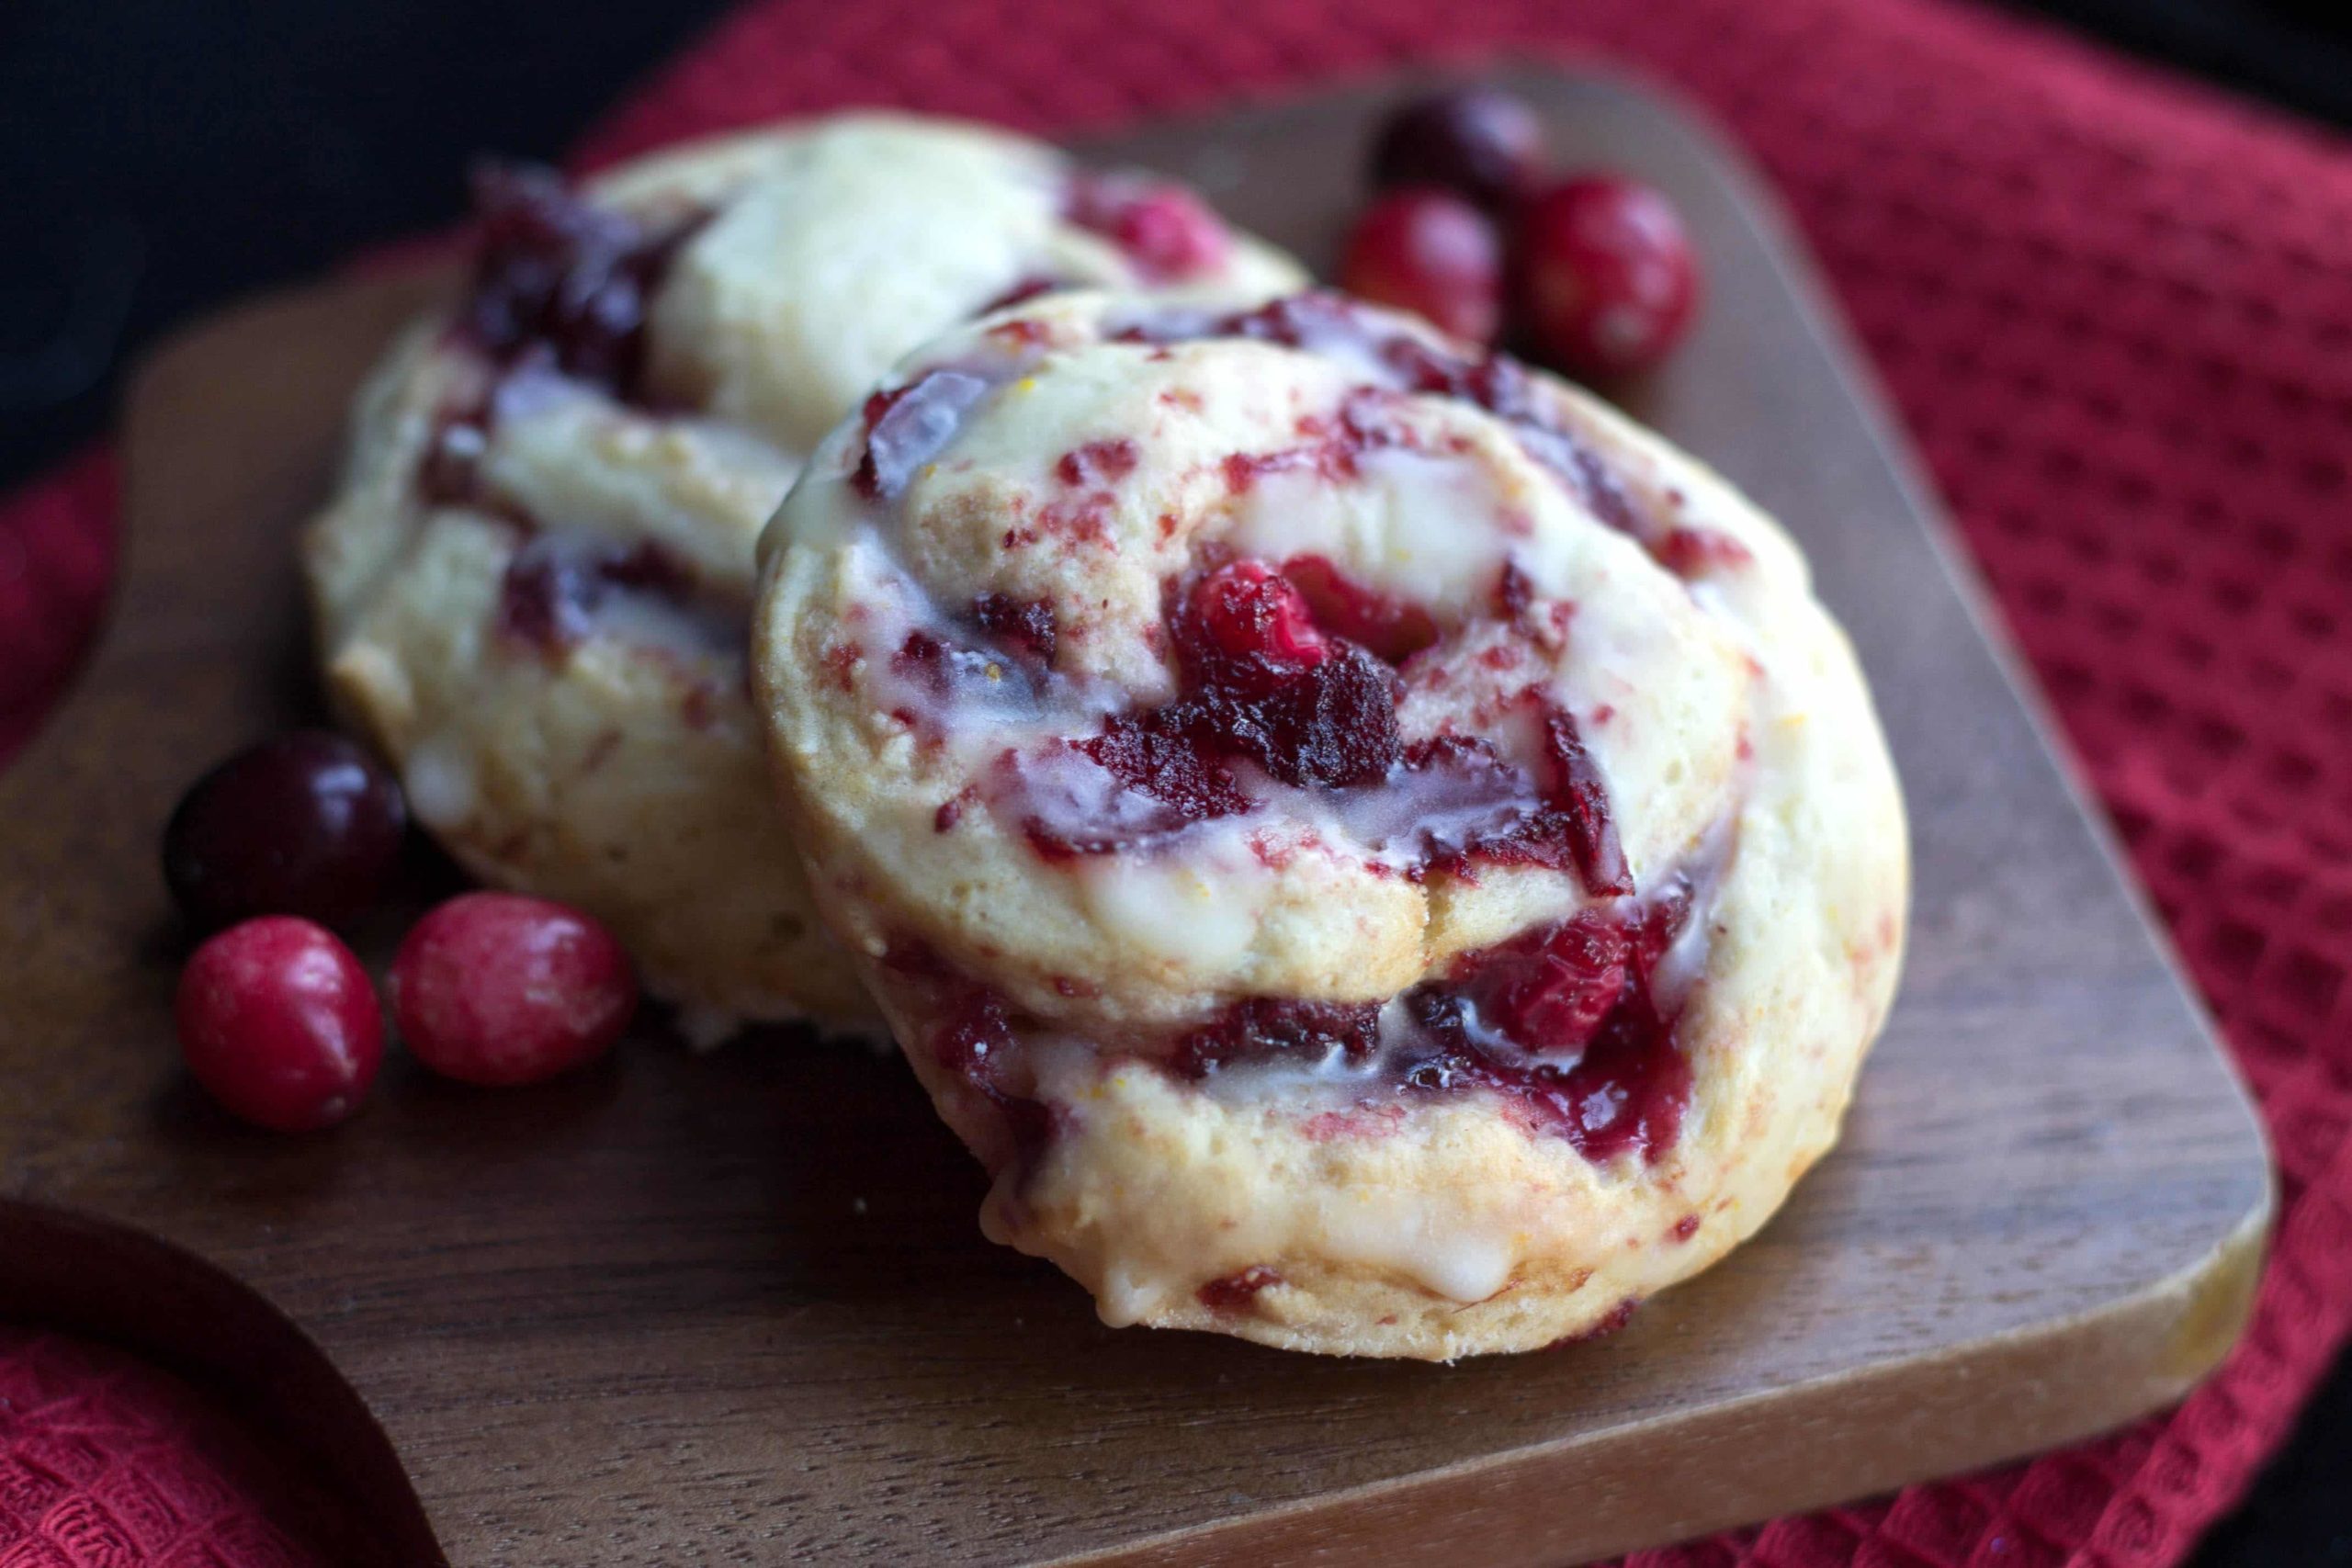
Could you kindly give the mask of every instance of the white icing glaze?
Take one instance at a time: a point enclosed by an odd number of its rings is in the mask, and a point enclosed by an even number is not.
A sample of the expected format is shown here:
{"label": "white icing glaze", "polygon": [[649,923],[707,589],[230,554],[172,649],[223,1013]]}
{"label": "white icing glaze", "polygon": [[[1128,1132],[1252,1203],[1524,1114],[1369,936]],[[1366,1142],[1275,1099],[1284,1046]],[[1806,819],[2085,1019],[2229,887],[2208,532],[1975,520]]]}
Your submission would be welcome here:
{"label": "white icing glaze", "polygon": [[474,761],[468,747],[449,735],[435,735],[413,747],[403,768],[403,786],[409,805],[420,822],[439,831],[463,824],[477,809],[478,789]]}

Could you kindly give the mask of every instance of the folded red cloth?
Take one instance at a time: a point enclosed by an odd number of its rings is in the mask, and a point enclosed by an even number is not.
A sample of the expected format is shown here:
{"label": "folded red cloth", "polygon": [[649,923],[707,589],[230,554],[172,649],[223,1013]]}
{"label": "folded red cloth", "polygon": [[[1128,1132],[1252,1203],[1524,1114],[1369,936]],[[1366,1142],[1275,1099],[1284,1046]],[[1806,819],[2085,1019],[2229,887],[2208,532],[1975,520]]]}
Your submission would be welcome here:
{"label": "folded red cloth", "polygon": [[[1651,1554],[1642,1563],[2153,1564],[2176,1560],[2278,1440],[2352,1319],[2346,1133],[2352,1101],[2352,521],[2345,439],[2352,401],[2352,145],[2015,21],[1930,0],[1200,0],[1182,7],[1061,0],[766,0],[744,8],[609,121],[584,152],[598,163],[676,137],[784,113],[879,100],[1065,131],[1448,54],[1601,52],[1666,78],[1714,111],[1764,163],[1800,217],[1947,493],[2006,614],[2263,1103],[2282,1166],[2283,1221],[2252,1331],[2223,1371],[2176,1412],[2105,1440],[1992,1473]],[[107,526],[107,471],[91,458],[0,512],[0,749],[85,634]],[[0,1565],[154,1561],[76,1548],[74,1521],[115,1505],[40,1457],[51,1436],[38,1418],[10,1415],[0,1382]],[[262,1562],[222,1535],[207,1562]],[[0,1339],[0,1378],[22,1348]]]}

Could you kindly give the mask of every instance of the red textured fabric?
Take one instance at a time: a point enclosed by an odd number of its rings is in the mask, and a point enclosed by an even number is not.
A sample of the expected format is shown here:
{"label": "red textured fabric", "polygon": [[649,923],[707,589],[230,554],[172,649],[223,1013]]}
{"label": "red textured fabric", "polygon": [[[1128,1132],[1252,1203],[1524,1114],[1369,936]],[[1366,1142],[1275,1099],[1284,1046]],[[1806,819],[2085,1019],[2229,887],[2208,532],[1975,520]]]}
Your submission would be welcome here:
{"label": "red textured fabric", "polygon": [[[2222,1371],[2176,1411],[2114,1438],[1981,1476],[1634,1559],[1645,1566],[2158,1564],[2177,1560],[2282,1435],[2352,1318],[2352,144],[2150,71],[2127,65],[2041,28],[1937,0],[1197,0],[1182,7],[1098,4],[1097,0],[765,0],[741,12],[604,126],[584,161],[606,161],[679,136],[786,112],[883,100],[1054,132],[1290,88],[1440,54],[1599,53],[1633,63],[1700,100],[1758,157],[1795,209],[1959,517],[2086,770],[2254,1084],[2279,1150],[2285,1207],[2250,1334]],[[104,530],[102,470],[86,463],[0,513],[0,628],[54,671],[86,604],[86,580],[72,565]],[[22,546],[32,570],[85,584],[81,600],[6,597],[9,539],[63,551],[64,570]],[[0,664],[0,735],[29,689],[15,653]],[[0,1465],[29,1424],[0,1426]]]}
{"label": "red textured fabric", "polygon": [[51,1334],[0,1326],[0,1568],[315,1568],[333,1560],[317,1554],[321,1523],[333,1510],[192,1388],[124,1353]]}

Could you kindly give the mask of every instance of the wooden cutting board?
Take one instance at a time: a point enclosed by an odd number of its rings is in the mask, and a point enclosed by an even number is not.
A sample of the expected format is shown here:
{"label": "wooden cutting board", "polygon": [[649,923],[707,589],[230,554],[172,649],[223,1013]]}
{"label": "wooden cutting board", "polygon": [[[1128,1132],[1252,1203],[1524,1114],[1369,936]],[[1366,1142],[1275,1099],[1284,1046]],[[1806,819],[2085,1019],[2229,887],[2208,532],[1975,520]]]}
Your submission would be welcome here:
{"label": "wooden cutting board", "polygon": [[[290,536],[326,483],[347,393],[388,333],[439,285],[432,278],[343,280],[260,301],[182,334],[138,378],[127,419],[129,561],[108,635],[75,696],[0,787],[0,1309],[111,1335],[234,1390],[379,1510],[385,1562],[611,1565],[779,1561],[1559,1563],[1869,1493],[2091,1434],[2174,1398],[2218,1360],[2246,1316],[2273,1201],[2265,1145],[2247,1102],[1984,629],[1981,598],[1788,224],[1739,159],[1675,107],[1609,82],[1525,73],[1564,159],[1632,168],[1672,192],[1691,220],[1713,293],[1696,340],[1630,404],[1747,487],[1795,529],[1873,676],[1915,814],[1918,891],[1908,979],[1839,1147],[1758,1240],[1602,1342],[1453,1367],[1317,1360],[1207,1337],[1101,1328],[1075,1286],[977,1235],[981,1179],[894,1059],[786,1038],[699,1057],[650,1035],[601,1069],[537,1092],[469,1093],[394,1063],[364,1118],[332,1135],[288,1140],[235,1126],[181,1077],[166,1011],[181,943],[154,866],[158,828],[185,783],[217,753],[318,712],[305,665]],[[1352,204],[1368,126],[1403,83],[1157,129],[1092,150],[1193,177],[1238,220],[1322,263]]]}

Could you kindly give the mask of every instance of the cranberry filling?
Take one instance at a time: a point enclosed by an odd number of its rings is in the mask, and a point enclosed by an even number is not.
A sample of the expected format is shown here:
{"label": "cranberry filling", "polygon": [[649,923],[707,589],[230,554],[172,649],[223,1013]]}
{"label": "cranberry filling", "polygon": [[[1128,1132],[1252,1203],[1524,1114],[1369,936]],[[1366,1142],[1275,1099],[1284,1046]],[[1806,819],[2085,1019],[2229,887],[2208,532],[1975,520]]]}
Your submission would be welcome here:
{"label": "cranberry filling", "polygon": [[1448,396],[1474,403],[1508,423],[1529,456],[1556,477],[1601,522],[1639,540],[1667,570],[1686,576],[1711,566],[1736,564],[1737,557],[1704,543],[1715,536],[1688,527],[1670,529],[1640,509],[1610,466],[1560,420],[1532,374],[1517,361],[1497,353],[1469,357],[1385,322],[1338,294],[1312,292],[1278,299],[1250,310],[1220,316],[1195,309],[1166,308],[1137,318],[1112,334],[1114,341],[1162,344],[1216,337],[1238,337],[1332,355],[1361,367],[1374,385],[1395,391]]}
{"label": "cranberry filling", "polygon": [[1123,437],[1091,442],[1063,455],[1057,462],[1055,472],[1061,483],[1075,488],[1091,488],[1116,482],[1133,472],[1140,459],[1139,448],[1134,440]]}
{"label": "cranberry filling", "polygon": [[680,605],[689,604],[696,587],[690,569],[673,553],[652,541],[594,551],[567,548],[548,536],[531,538],[511,559],[503,579],[499,608],[500,633],[552,656],[567,652],[592,635],[595,614],[616,592],[633,592],[652,595]]}
{"label": "cranberry filling", "polygon": [[1223,265],[1231,245],[1221,220],[1184,186],[1133,175],[1082,173],[1071,176],[1065,192],[1064,215],[1071,223],[1102,235],[1119,247],[1147,280],[1163,282],[1198,276]]}
{"label": "cranberry filling", "polygon": [[985,633],[1012,649],[1028,656],[1043,666],[1051,665],[1058,642],[1058,621],[1052,604],[1043,600],[1018,601],[992,592],[978,595],[972,606],[972,620]]}
{"label": "cranberry filling", "polygon": [[1688,881],[1679,876],[1631,913],[1592,910],[1458,960],[1448,978],[1417,987],[1402,999],[1419,1037],[1398,1064],[1407,1089],[1430,1092],[1479,1085],[1511,1093],[1536,1119],[1597,1161],[1631,1150],[1655,1164],[1678,1133],[1690,1088],[1690,1064],[1671,1040],[1679,1010],[1662,1007],[1653,987],[1657,964],[1690,919],[1693,900]]}
{"label": "cranberry filling", "polygon": [[1008,755],[1000,767],[999,796],[1021,802],[1023,831],[1035,852],[1053,863],[1120,851],[1201,822],[1252,810],[1243,763],[1282,784],[1334,793],[1363,841],[1416,881],[1434,871],[1465,874],[1480,863],[1573,868],[1594,897],[1628,894],[1633,884],[1601,782],[1573,718],[1532,686],[1516,700],[1537,707],[1550,778],[1539,781],[1477,738],[1445,734],[1406,746],[1396,725],[1397,678],[1389,666],[1340,626],[1408,657],[1437,635],[1427,611],[1362,590],[1321,558],[1301,558],[1327,616],[1288,575],[1252,558],[1224,563],[1179,593],[1169,623],[1182,680],[1177,698],[1153,710],[1110,715],[1097,734],[1065,744],[1110,777],[1111,791],[1069,779],[1046,760]]}
{"label": "cranberry filling", "polygon": [[999,295],[981,307],[975,314],[984,316],[1040,297],[1065,286],[1061,280],[1042,275],[1025,275]]}
{"label": "cranberry filling", "polygon": [[1281,1274],[1262,1265],[1253,1265],[1205,1282],[1196,1290],[1196,1299],[1205,1307],[1217,1312],[1239,1312],[1251,1309],[1259,1293],[1283,1282]]}
{"label": "cranberry filling", "polygon": [[1006,1155],[1023,1175],[1033,1166],[1056,1131],[1056,1110],[1021,1088],[1020,1043],[1003,998],[987,987],[968,979],[925,943],[902,942],[893,944],[881,959],[884,964],[925,993],[933,1021],[924,1041],[934,1060],[964,1079],[998,1111],[1007,1141]]}
{"label": "cranberry filling", "polygon": [[1301,556],[1285,560],[1280,570],[1309,607],[1314,623],[1336,636],[1362,645],[1390,664],[1399,664],[1439,639],[1439,628],[1427,609],[1409,601],[1373,591],[1354,581],[1325,557]]}
{"label": "cranberry filling", "polygon": [[1486,1088],[1510,1097],[1536,1127],[1565,1136],[1587,1156],[1600,1161],[1630,1149],[1654,1164],[1674,1139],[1690,1096],[1690,1066],[1671,1038],[1680,1008],[1661,1004],[1654,984],[1657,967],[1692,914],[1690,885],[1678,874],[1660,895],[1599,907],[1458,959],[1445,978],[1418,987],[1398,999],[1399,1017],[1383,1037],[1380,1004],[1312,1002],[1260,998],[1235,1003],[1210,1022],[1179,1038],[1162,1059],[1168,1070],[1187,1081],[1272,1061],[1373,1063],[1398,1094],[1414,1095]]}
{"label": "cranberry filling", "polygon": [[480,230],[471,291],[463,310],[463,328],[482,351],[503,365],[542,347],[563,372],[634,400],[642,390],[647,314],[669,264],[701,218],[657,227],[621,213],[598,209],[579,199],[554,171],[528,164],[485,164],[475,172],[472,184]]}
{"label": "cranberry filling", "polygon": [[954,439],[967,413],[991,389],[989,380],[964,370],[942,369],[931,371],[907,385],[871,394],[864,408],[867,446],[852,480],[860,494],[872,501],[888,500],[901,493],[921,468],[936,457]]}
{"label": "cranberry filling", "polygon": [[1288,1055],[1308,1059],[1322,1059],[1336,1050],[1353,1061],[1367,1058],[1376,1046],[1379,1003],[1319,1003],[1260,998],[1233,1004],[1213,1022],[1182,1036],[1168,1062],[1172,1071],[1195,1081],[1227,1066]]}

